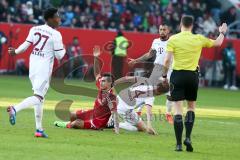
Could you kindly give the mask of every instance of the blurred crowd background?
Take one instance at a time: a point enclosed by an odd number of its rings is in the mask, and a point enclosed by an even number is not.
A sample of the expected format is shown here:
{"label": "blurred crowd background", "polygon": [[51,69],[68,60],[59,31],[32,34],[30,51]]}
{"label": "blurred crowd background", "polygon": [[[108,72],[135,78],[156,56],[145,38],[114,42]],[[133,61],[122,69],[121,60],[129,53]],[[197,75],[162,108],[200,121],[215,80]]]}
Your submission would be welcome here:
{"label": "blurred crowd background", "polygon": [[[195,22],[193,32],[201,34],[211,38],[216,38],[218,35],[218,27],[221,23],[225,22],[230,26],[227,35],[228,39],[240,38],[240,4],[234,4],[235,0],[0,0],[0,22],[28,24],[44,24],[43,13],[44,9],[52,6],[59,8],[59,12],[62,20],[62,26],[72,28],[95,29],[112,31],[116,33],[120,31],[158,33],[158,28],[160,24],[167,24],[170,28],[172,34],[179,32],[179,28],[180,19],[183,14],[189,14],[194,16]],[[218,52],[214,53],[214,57],[219,57],[218,54],[221,54],[221,59],[217,58],[213,60],[209,60],[201,58],[199,63],[201,71],[200,86],[221,86],[225,89],[237,90],[240,83],[240,76],[238,79],[236,72],[238,62],[237,57],[239,54],[230,41]],[[67,68],[71,70],[77,65],[87,65],[81,56],[83,53],[79,37],[73,37],[73,41],[66,45],[67,52],[66,59],[70,62]],[[121,75],[122,70],[116,70],[119,66],[123,66],[124,57],[129,56],[126,49],[124,56],[116,56],[113,49],[112,58],[113,66],[118,65],[115,68],[117,75]],[[24,59],[18,59],[15,64],[15,69],[14,73],[21,75],[27,74],[28,70]],[[0,29],[0,61],[3,54],[2,45],[11,43],[12,34],[9,38]],[[83,74],[83,69],[77,69],[69,75],[69,78],[82,78]],[[148,61],[153,62],[154,58]],[[117,35],[114,43],[119,36]]]}
{"label": "blurred crowd background", "polygon": [[217,28],[218,25],[223,22],[230,24],[237,20],[237,13],[235,7],[231,7],[224,11],[221,8],[221,3],[216,0],[31,0],[33,1],[25,0],[1,0],[0,9],[0,21],[5,22],[23,23],[32,24],[42,24],[44,23],[42,15],[43,9],[49,6],[58,6],[62,17],[62,26],[71,27],[80,27],[80,28],[112,30],[113,31],[120,30],[144,32],[157,33],[158,31],[158,26],[163,23],[169,24],[171,28],[172,33],[176,33],[178,31],[180,18],[183,14],[190,14],[194,16],[196,20],[194,31],[196,33],[200,33],[210,37],[215,37]]}

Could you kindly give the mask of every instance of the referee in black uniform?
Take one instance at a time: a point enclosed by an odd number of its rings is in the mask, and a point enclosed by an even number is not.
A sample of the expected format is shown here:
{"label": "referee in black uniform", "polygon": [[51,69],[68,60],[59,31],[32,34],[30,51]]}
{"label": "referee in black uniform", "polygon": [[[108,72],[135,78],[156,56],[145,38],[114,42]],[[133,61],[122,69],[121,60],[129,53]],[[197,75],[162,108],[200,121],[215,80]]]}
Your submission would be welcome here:
{"label": "referee in black uniform", "polygon": [[186,133],[186,137],[184,141],[184,145],[186,145],[186,150],[192,153],[193,149],[191,139],[191,134],[194,123],[195,115],[195,111],[198,88],[198,84],[199,82],[197,68],[202,49],[203,48],[208,48],[217,46],[221,45],[224,39],[225,34],[227,30],[227,24],[223,23],[219,28],[219,35],[216,40],[212,40],[198,34],[192,34],[192,30],[194,22],[194,17],[186,15],[181,18],[181,32],[171,37],[170,38],[167,45],[167,55],[164,62],[164,65],[166,68],[163,75],[164,80],[166,81],[167,72],[169,67],[172,56],[173,56],[173,71],[170,78],[170,82],[173,86],[173,90],[171,92],[171,96],[174,103],[175,112],[174,115],[174,127],[176,139],[176,151],[182,151],[183,116],[183,101],[186,100],[188,106],[186,116],[184,122]]}

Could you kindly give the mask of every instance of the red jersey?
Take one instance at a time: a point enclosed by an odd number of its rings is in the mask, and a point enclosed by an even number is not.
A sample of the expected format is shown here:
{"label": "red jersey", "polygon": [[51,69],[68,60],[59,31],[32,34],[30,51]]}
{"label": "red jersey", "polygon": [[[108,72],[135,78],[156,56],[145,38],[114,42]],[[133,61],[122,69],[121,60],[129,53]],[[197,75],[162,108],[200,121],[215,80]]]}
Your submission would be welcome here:
{"label": "red jersey", "polygon": [[102,91],[100,88],[100,81],[101,77],[97,79],[96,85],[98,88],[99,89],[97,97],[95,101],[93,112],[93,124],[94,124],[96,128],[102,128],[106,127],[108,121],[111,115],[111,111],[116,110],[116,97],[113,93],[112,89],[107,92]]}
{"label": "red jersey", "polygon": [[100,88],[100,81],[101,77],[99,78],[98,78],[96,82],[96,86],[98,87],[98,93],[97,97],[95,101],[94,108],[90,110],[86,111],[78,110],[76,113],[78,118],[82,120],[84,120],[84,125],[86,129],[98,129],[105,128],[111,115],[111,111],[116,111],[117,106],[116,101],[116,96],[114,95],[112,90],[110,90],[107,92],[102,91]]}

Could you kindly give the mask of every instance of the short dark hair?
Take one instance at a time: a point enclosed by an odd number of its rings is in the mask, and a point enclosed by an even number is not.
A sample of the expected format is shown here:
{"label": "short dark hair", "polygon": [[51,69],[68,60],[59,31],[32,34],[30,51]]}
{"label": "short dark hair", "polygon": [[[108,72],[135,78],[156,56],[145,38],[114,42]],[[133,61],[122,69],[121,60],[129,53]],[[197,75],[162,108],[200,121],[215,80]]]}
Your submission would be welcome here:
{"label": "short dark hair", "polygon": [[184,15],[183,17],[182,15],[181,21],[182,25],[187,28],[191,27],[193,25],[194,21],[194,17],[190,15]]}
{"label": "short dark hair", "polygon": [[165,20],[164,19],[160,25],[160,26],[163,25],[161,26],[165,26],[169,27],[170,26],[169,22],[168,22]]}
{"label": "short dark hair", "polygon": [[49,8],[45,10],[44,13],[44,18],[46,21],[50,18],[53,18],[54,16],[58,11],[58,9],[56,8]]}
{"label": "short dark hair", "polygon": [[117,36],[123,36],[123,32],[120,30],[117,31]]}
{"label": "short dark hair", "polygon": [[115,80],[114,76],[110,73],[104,73],[100,75],[103,77],[107,77],[109,82],[110,80],[112,83],[111,87],[112,86],[113,86]]}

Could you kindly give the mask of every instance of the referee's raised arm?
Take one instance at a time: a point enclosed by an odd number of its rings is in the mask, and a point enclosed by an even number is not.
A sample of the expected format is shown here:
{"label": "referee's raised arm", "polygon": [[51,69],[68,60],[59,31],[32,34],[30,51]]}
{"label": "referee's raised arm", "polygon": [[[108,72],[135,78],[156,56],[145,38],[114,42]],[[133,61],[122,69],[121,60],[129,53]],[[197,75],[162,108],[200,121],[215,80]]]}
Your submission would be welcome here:
{"label": "referee's raised arm", "polygon": [[173,71],[170,78],[170,82],[173,86],[171,93],[172,100],[174,101],[175,112],[174,115],[174,127],[176,139],[176,151],[182,151],[183,116],[183,101],[186,100],[188,105],[188,107],[184,123],[186,131],[186,136],[184,142],[187,151],[192,152],[193,148],[191,142],[191,134],[194,123],[195,115],[196,99],[197,101],[198,84],[199,82],[197,69],[200,56],[203,48],[209,48],[217,46],[221,46],[224,39],[225,34],[227,30],[227,24],[223,23],[219,28],[219,34],[218,39],[214,40],[207,38],[202,35],[192,33],[192,30],[194,22],[194,17],[186,15],[181,18],[181,32],[177,34],[172,36],[168,41],[167,48],[167,53],[164,63],[165,70],[163,76],[164,78],[167,73],[172,56],[173,58]]}

